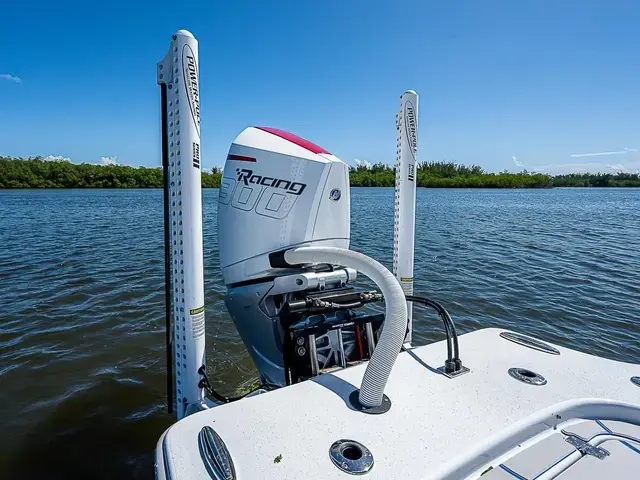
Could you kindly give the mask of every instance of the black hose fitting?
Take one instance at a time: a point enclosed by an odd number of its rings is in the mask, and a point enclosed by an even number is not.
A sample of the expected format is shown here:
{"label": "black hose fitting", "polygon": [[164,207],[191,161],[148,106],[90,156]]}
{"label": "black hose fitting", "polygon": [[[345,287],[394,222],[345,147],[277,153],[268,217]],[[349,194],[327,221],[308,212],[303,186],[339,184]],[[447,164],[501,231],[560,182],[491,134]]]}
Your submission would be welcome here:
{"label": "black hose fitting", "polygon": [[447,342],[447,358],[444,365],[444,371],[447,373],[455,373],[460,371],[464,368],[462,362],[459,356],[459,348],[457,334],[453,321],[450,315],[440,303],[425,297],[406,295],[405,299],[409,302],[416,303],[432,307],[439,315],[443,321]]}
{"label": "black hose fitting", "polygon": [[454,373],[456,370],[456,363],[454,360],[448,359],[444,361],[444,364],[446,373]]}

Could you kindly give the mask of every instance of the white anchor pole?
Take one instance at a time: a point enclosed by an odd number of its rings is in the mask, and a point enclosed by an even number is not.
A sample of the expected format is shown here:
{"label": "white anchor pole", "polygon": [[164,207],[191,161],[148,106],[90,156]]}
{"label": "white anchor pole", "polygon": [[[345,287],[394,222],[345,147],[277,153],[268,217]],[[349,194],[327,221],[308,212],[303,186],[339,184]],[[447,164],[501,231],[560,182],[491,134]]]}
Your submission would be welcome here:
{"label": "white anchor pole", "polygon": [[201,171],[200,164],[200,113],[198,67],[198,42],[191,33],[184,29],[175,33],[168,52],[157,66],[157,80],[162,92],[162,145],[165,182],[165,248],[169,254],[165,256],[167,302],[167,339],[169,378],[168,383],[169,403],[172,404],[171,379],[171,367],[175,365],[175,395],[178,420],[184,417],[189,406],[201,404],[204,397],[204,391],[199,385],[202,376],[197,372],[205,363],[205,333],[203,255]]}
{"label": "white anchor pole", "polygon": [[[402,93],[400,107],[396,116],[397,140],[395,196],[394,241],[393,272],[406,295],[413,295],[415,216],[416,190],[416,178],[417,174],[416,165],[418,118],[418,95],[413,89]],[[408,323],[408,329],[405,342],[410,344],[412,340],[412,303],[407,301]]]}

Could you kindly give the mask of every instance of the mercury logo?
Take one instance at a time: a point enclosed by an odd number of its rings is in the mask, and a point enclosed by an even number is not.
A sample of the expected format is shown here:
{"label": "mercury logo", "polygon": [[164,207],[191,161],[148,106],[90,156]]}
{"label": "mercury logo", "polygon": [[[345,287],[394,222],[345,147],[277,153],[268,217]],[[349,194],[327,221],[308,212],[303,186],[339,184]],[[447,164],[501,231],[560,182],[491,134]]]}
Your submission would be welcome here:
{"label": "mercury logo", "polygon": [[198,74],[197,65],[194,54],[189,45],[185,44],[183,48],[182,56],[183,78],[190,108],[194,124],[199,135],[200,129],[200,112],[199,95]]}
{"label": "mercury logo", "polygon": [[251,169],[236,169],[237,179],[238,181],[242,181],[244,185],[255,184],[269,187],[280,188],[287,191],[289,193],[296,195],[301,195],[305,189],[307,185],[302,183],[265,176],[255,175]]}

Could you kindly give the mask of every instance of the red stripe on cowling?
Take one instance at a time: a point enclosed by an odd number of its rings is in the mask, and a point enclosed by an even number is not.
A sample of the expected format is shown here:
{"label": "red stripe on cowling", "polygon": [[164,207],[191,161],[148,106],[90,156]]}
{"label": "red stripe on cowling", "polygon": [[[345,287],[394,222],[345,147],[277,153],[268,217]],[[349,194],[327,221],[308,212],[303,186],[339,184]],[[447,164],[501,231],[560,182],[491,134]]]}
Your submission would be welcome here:
{"label": "red stripe on cowling", "polygon": [[229,154],[227,158],[227,160],[232,160],[250,162],[256,162],[256,158],[246,156],[233,154]]}
{"label": "red stripe on cowling", "polygon": [[255,127],[259,129],[277,136],[291,142],[312,152],[318,154],[329,154],[329,152],[317,145],[303,138],[288,132],[279,129],[267,127]]}

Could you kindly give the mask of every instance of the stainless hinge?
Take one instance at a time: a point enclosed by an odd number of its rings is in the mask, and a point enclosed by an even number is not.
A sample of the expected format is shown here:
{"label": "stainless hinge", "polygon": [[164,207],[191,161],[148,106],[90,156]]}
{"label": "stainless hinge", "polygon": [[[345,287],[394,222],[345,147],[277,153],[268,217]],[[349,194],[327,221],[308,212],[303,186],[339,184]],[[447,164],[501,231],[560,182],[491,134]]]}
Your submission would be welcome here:
{"label": "stainless hinge", "polygon": [[596,446],[592,445],[585,440],[578,436],[574,435],[569,435],[565,437],[565,440],[573,446],[583,455],[588,455],[593,456],[601,460],[605,458],[610,455],[609,451],[603,448]]}

